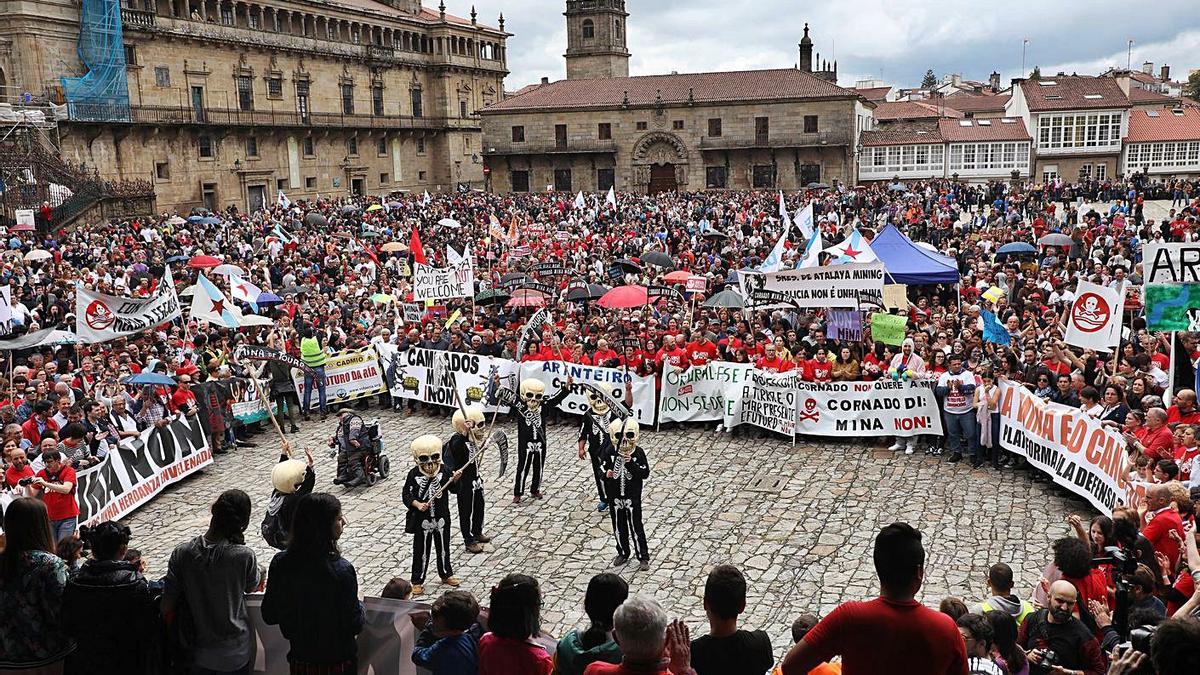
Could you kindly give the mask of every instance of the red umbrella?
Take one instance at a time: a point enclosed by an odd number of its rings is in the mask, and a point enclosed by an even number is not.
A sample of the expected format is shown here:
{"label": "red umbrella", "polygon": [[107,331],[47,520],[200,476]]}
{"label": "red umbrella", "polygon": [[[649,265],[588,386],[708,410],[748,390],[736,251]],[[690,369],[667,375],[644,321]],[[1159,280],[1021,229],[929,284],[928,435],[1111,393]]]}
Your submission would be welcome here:
{"label": "red umbrella", "polygon": [[694,275],[690,271],[680,270],[678,271],[670,272],[663,277],[663,280],[669,283],[675,284],[676,283],[684,283]]}
{"label": "red umbrella", "polygon": [[648,304],[647,288],[639,285],[625,285],[611,289],[599,299],[598,303],[601,307],[613,309],[639,307]]}
{"label": "red umbrella", "polygon": [[197,269],[201,269],[215,267],[221,264],[222,261],[216,257],[204,255],[196,255],[189,259],[187,265],[192,268]]}
{"label": "red umbrella", "polygon": [[12,232],[30,232],[35,231],[35,227],[27,223],[24,223],[13,226],[9,231]]}
{"label": "red umbrella", "polygon": [[510,308],[525,307],[540,307],[544,306],[546,302],[544,297],[540,294],[530,292],[524,295],[513,296],[505,305]]}

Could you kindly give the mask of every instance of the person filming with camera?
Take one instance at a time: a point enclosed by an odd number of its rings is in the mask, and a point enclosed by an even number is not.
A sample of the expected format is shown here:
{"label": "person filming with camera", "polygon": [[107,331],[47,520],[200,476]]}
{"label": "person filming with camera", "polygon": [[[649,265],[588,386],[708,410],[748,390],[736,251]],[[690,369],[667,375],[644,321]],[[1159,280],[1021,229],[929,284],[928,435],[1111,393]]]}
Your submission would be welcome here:
{"label": "person filming with camera", "polygon": [[1106,668],[1098,641],[1078,618],[1074,617],[1072,613],[1078,598],[1076,589],[1068,580],[1058,580],[1050,586],[1048,607],[1039,610],[1028,616],[1019,628],[1017,644],[1027,651],[1031,675],[1104,675]]}
{"label": "person filming with camera", "polygon": [[41,454],[46,467],[37,472],[27,489],[32,497],[39,493],[46,506],[55,543],[75,533],[78,520],[79,510],[76,498],[76,472],[63,458],[62,454],[57,450],[50,450]]}

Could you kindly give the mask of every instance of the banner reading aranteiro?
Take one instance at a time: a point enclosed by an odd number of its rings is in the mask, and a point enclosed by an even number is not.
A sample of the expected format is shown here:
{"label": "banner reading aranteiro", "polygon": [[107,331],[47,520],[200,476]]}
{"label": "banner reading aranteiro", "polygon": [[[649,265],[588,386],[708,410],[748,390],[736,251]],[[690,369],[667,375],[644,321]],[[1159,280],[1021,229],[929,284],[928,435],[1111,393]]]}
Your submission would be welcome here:
{"label": "banner reading aranteiro", "polygon": [[[546,384],[546,397],[553,396],[559,388],[566,385],[566,377],[571,376],[576,384],[590,384],[602,389],[619,400],[624,400],[624,383],[627,376],[623,370],[568,363],[560,361],[530,361],[520,364],[519,379],[535,378]],[[656,378],[652,376],[627,375],[632,379],[633,410],[636,421],[641,425],[649,426],[655,423],[655,392]],[[582,414],[589,408],[584,388],[576,388],[559,407],[566,412],[572,414]]]}
{"label": "banner reading aranteiro", "polygon": [[1127,443],[1118,432],[1101,425],[1099,421],[1074,408],[1044,401],[1025,388],[1007,381],[1002,381],[1000,404],[1001,423],[1000,440],[1003,447],[1024,457],[1034,466],[1052,476],[1054,482],[1089,500],[1102,513],[1110,516],[1114,507],[1128,503],[1125,468]]}
{"label": "banner reading aranteiro", "polygon": [[[339,402],[358,399],[382,393],[386,390],[378,357],[374,349],[369,346],[355,350],[348,350],[335,353],[328,357],[325,366],[325,372],[327,397],[330,402]],[[294,372],[293,376],[297,395],[301,401],[304,395],[304,377]],[[315,404],[315,391],[313,400]]]}
{"label": "banner reading aranteiro", "polygon": [[921,434],[942,435],[942,423],[931,382],[909,382],[885,379],[873,381],[838,382],[823,383],[799,382],[799,399],[796,433],[824,436],[897,436],[906,437]]}
{"label": "banner reading aranteiro", "polygon": [[99,464],[77,473],[77,499],[80,511],[79,523],[93,525],[103,521],[120,519],[151,499],[167,486],[211,463],[214,460],[198,418],[178,416],[162,428],[153,427],[142,432],[139,437],[113,451]]}

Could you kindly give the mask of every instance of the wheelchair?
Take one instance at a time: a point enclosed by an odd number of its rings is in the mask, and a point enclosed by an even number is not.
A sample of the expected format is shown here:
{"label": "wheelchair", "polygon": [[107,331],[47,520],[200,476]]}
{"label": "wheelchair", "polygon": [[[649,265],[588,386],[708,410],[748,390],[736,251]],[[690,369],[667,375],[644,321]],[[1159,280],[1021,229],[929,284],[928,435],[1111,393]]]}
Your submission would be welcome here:
{"label": "wheelchair", "polygon": [[[345,412],[341,419],[334,437],[330,439],[331,454],[337,454],[337,470],[334,484],[350,487],[356,487],[362,485],[373,486],[378,480],[387,478],[390,472],[390,461],[385,451],[382,437],[377,419],[366,422],[359,416],[350,412]],[[357,440],[359,444],[356,448],[350,441]]]}

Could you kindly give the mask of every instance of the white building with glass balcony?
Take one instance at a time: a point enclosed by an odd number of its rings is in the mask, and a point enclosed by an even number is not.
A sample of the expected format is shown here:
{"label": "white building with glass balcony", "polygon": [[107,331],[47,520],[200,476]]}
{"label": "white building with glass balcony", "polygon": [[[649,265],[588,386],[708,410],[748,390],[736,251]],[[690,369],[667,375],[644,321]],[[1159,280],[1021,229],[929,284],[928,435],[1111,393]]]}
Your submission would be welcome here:
{"label": "white building with glass balcony", "polygon": [[1180,106],[1174,108],[1166,107],[1159,109],[1140,109],[1132,111],[1129,118],[1129,127],[1122,156],[1122,168],[1125,173],[1143,171],[1155,176],[1200,177],[1200,109]]}

